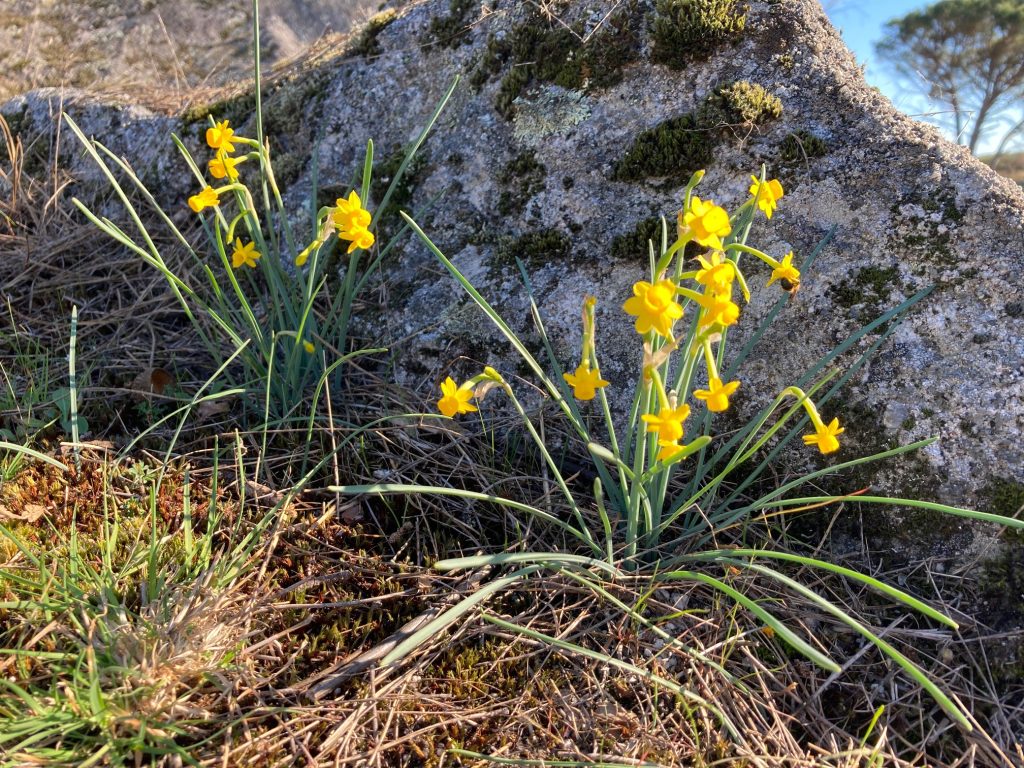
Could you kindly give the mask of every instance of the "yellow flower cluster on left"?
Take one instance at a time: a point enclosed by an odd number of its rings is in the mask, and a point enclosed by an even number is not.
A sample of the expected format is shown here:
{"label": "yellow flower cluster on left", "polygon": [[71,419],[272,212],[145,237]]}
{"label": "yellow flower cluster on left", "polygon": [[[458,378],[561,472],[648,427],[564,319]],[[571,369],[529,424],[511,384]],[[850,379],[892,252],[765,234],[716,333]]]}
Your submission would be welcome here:
{"label": "yellow flower cluster on left", "polygon": [[[234,157],[235,143],[248,143],[248,139],[237,136],[226,119],[208,128],[205,135],[207,145],[215,151],[215,155],[208,163],[209,174],[215,179],[227,179],[229,184],[217,190],[208,184],[197,194],[189,197],[188,204],[194,213],[198,213],[209,207],[218,207],[221,203],[221,195],[231,190],[240,178],[237,166],[245,161],[245,157]],[[255,243],[251,242],[243,244],[240,238],[235,238],[231,261],[233,270],[246,266],[253,269],[261,255],[255,248]],[[229,240],[233,225],[228,234]]]}

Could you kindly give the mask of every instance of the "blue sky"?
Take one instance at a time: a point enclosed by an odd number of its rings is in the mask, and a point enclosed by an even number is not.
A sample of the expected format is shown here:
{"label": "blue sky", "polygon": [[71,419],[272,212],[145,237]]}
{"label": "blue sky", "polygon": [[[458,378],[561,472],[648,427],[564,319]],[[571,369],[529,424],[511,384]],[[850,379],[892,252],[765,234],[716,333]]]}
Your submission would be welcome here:
{"label": "blue sky", "polygon": [[838,28],[847,44],[855,54],[859,63],[867,65],[866,75],[868,82],[880,88],[898,107],[901,94],[875,55],[874,45],[883,35],[883,28],[886,22],[928,4],[921,0],[856,0],[826,0],[825,6],[832,23]]}
{"label": "blue sky", "polygon": [[[865,77],[870,84],[879,88],[902,111],[923,119],[923,113],[935,108],[919,93],[914,93],[896,84],[875,54],[873,45],[883,37],[883,28],[886,22],[929,4],[931,0],[822,0],[834,26],[839,29],[848,46],[855,54],[859,63],[866,65]],[[988,151],[991,147],[981,146],[981,152]],[[990,143],[995,144],[997,136],[991,136]]]}

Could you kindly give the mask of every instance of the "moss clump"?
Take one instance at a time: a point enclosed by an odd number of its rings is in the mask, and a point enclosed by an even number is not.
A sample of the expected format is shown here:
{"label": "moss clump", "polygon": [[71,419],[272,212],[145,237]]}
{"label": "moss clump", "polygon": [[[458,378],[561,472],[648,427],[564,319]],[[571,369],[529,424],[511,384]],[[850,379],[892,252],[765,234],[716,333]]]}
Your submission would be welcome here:
{"label": "moss clump", "polygon": [[807,159],[820,157],[827,154],[828,148],[827,143],[819,137],[805,130],[801,129],[787,135],[780,144],[780,158],[786,162],[795,162]]}
{"label": "moss clump", "polygon": [[866,301],[874,303],[886,300],[890,294],[891,288],[899,274],[897,266],[890,267],[870,266],[862,269],[848,281],[841,284],[832,286],[829,290],[829,294],[837,305],[847,308]]}
{"label": "moss clump", "polygon": [[367,57],[374,57],[380,55],[381,49],[378,38],[380,33],[397,18],[397,14],[393,9],[388,9],[373,16],[366,22],[351,50],[352,55]]}
{"label": "moss clump", "polygon": [[538,14],[515,29],[506,42],[497,46],[496,55],[500,61],[512,61],[512,67],[502,79],[495,105],[497,111],[507,119],[511,119],[513,112],[513,102],[533,79],[555,82],[571,53],[578,45],[578,40],[571,30],[561,26],[551,28]]}
{"label": "moss clump", "polygon": [[706,166],[712,160],[714,144],[704,126],[691,113],[667,120],[637,136],[627,154],[615,165],[614,178],[620,180],[637,180],[648,177],[670,177],[684,181],[694,172]]}
{"label": "moss clump", "polygon": [[554,78],[555,83],[568,89],[593,88],[609,88],[622,80],[622,68],[639,58],[641,46],[640,18],[634,5],[608,18],[601,30],[570,56]]}
{"label": "moss clump", "polygon": [[1003,479],[999,479],[992,482],[986,489],[984,495],[988,501],[988,511],[1002,516],[1013,517],[1024,508],[1024,484]]}
{"label": "moss clump", "polygon": [[715,146],[727,137],[728,133],[720,130],[721,126],[740,125],[756,127],[781,115],[782,105],[780,100],[761,86],[747,81],[739,81],[713,91],[695,112],[672,118],[637,136],[627,153],[616,165],[613,175],[616,180],[636,180],[648,177],[668,177],[678,180],[685,180],[695,171],[705,167],[712,159]]}
{"label": "moss clump", "polygon": [[540,267],[550,263],[568,259],[571,249],[571,242],[566,235],[555,229],[545,229],[526,233],[517,239],[503,239],[497,249],[496,257],[498,265],[514,264],[516,257],[528,265]]}
{"label": "moss clump", "polygon": [[743,79],[717,89],[707,98],[699,111],[699,120],[709,127],[742,125],[752,127],[758,127],[771,120],[780,117],[782,113],[782,103],[780,99],[760,85]]}
{"label": "moss clump", "polygon": [[607,19],[598,32],[584,41],[582,30],[551,24],[539,14],[534,14],[515,29],[505,41],[489,38],[488,47],[470,77],[471,84],[478,88],[510,62],[512,66],[502,79],[495,105],[497,112],[508,119],[512,117],[514,101],[530,83],[536,80],[552,83],[569,90],[606,88],[620,82],[624,66],[639,58],[642,45],[641,36],[642,16],[637,2],[630,2],[627,7]]}
{"label": "moss clump", "polygon": [[[404,172],[386,206],[376,213],[383,241],[387,239],[386,227],[396,226],[395,216],[399,210],[409,208],[415,189],[422,180],[426,164],[426,156],[421,152],[415,156]],[[398,147],[386,157],[374,165],[371,187],[371,195],[374,202],[379,205],[396,175],[408,152],[408,148]]]}
{"label": "moss clump", "polygon": [[611,243],[610,250],[610,257],[617,261],[629,261],[641,263],[647,263],[649,248],[649,241],[654,241],[656,249],[660,248],[661,236],[661,217],[650,217],[639,222],[631,232],[614,237]]}
{"label": "moss clump", "polygon": [[709,57],[723,44],[741,37],[745,25],[748,6],[740,0],[657,0],[652,27],[654,44],[652,55],[654,61],[676,69],[683,69],[689,61],[701,60]]}
{"label": "moss clump", "polygon": [[424,37],[424,42],[429,45],[434,45],[454,49],[467,42],[471,31],[470,14],[480,4],[474,0],[450,0],[449,7],[449,15],[432,19]]}
{"label": "moss clump", "polygon": [[543,189],[547,170],[545,166],[536,159],[535,153],[531,150],[519,154],[504,167],[497,177],[499,182],[506,187],[501,193],[498,202],[498,212],[504,215],[520,213],[527,201]]}

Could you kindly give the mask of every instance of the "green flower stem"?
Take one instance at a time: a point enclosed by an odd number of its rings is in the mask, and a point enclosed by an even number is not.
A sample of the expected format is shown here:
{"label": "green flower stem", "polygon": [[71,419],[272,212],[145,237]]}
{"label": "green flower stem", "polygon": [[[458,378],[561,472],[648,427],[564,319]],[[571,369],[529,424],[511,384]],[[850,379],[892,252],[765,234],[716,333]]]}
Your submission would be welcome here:
{"label": "green flower stem", "polygon": [[725,246],[725,252],[738,251],[752,255],[760,259],[769,266],[775,269],[781,266],[780,262],[764,252],[752,247],[748,246],[741,242],[735,242]]}
{"label": "green flower stem", "polygon": [[[639,479],[643,476],[645,466],[647,442],[646,433],[642,422],[638,422],[635,432],[635,443],[633,467],[634,478],[629,487],[629,497],[626,510],[625,558],[627,563],[636,568],[634,561],[637,553],[637,542],[642,484]],[[639,412],[644,415],[650,412],[652,383],[641,373],[642,386],[639,403]]]}

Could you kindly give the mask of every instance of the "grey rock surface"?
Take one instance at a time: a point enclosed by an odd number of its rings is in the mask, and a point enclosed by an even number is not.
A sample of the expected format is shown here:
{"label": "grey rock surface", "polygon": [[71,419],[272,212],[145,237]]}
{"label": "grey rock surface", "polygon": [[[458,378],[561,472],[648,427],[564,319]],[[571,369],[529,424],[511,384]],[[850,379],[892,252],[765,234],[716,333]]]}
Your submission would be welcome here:
{"label": "grey rock surface", "polygon": [[[679,71],[653,62],[647,10],[641,6],[635,57],[608,84],[585,76],[571,87],[536,76],[501,112],[496,106],[507,73],[531,62],[488,57],[529,25],[544,30],[572,27],[578,44],[603,31],[617,3],[575,2],[555,8],[556,19],[537,18],[532,5],[472,6],[461,20],[446,0],[430,0],[406,8],[376,35],[373,55],[354,53],[359,33],[321,56],[312,89],[309,74],[282,80],[280,94],[292,93],[290,118],[279,121],[283,151],[299,158],[287,197],[299,211],[308,204],[310,147],[319,145],[321,186],[347,190],[372,137],[382,158],[411,143],[455,76],[464,78],[425,149],[407,208],[414,210],[445,194],[419,221],[435,241],[524,334],[531,332],[527,302],[510,254],[524,257],[562,363],[573,367],[578,354],[580,302],[587,293],[598,297],[599,356],[620,408],[640,357],[637,338],[621,305],[646,268],[646,251],[612,252],[611,243],[653,215],[675,216],[685,178],[615,179],[615,167],[639,132],[699,108],[717,87],[739,80],[760,84],[783,101],[782,117],[759,126],[734,124],[719,133],[699,193],[729,207],[740,204],[762,162],[787,190],[773,220],[759,219],[750,242],[778,258],[792,248],[799,264],[834,226],[835,235],[741,374],[735,414],[749,417],[850,333],[923,288],[935,286],[874,358],[825,409],[826,419],[837,414],[847,427],[841,460],[934,435],[940,442],[870,477],[877,490],[987,509],[994,482],[1024,484],[1024,192],[930,129],[900,113],[870,86],[815,0],[752,2],[743,36]],[[446,374],[468,379],[486,362],[515,375],[520,369],[510,349],[423,246],[410,238],[384,269],[382,308],[363,325],[394,348],[400,379],[430,395]],[[159,179],[163,194],[182,205],[190,181],[161,138],[174,127],[199,145],[200,126],[136,109],[74,105],[68,109],[84,127]],[[956,521],[924,531],[895,514],[894,547],[930,537],[934,552],[954,554],[985,544],[972,527]],[[781,296],[765,286],[767,271],[749,266],[752,297],[733,339],[735,350]],[[529,252],[523,235],[555,231],[569,247],[556,259]],[[49,118],[47,93],[35,93],[14,104],[35,125]],[[508,170],[525,156],[544,168],[528,182]],[[451,18],[458,40],[440,39],[432,19]],[[802,451],[785,460],[793,469],[818,460]],[[863,487],[863,475],[838,477],[840,489]]]}
{"label": "grey rock surface", "polygon": [[[120,92],[135,98],[184,103],[196,86],[217,85],[251,76],[251,0],[117,0],[0,0],[0,101],[32,88],[66,86]],[[327,32],[344,33],[370,16],[378,4],[372,0],[265,0],[260,4],[264,30],[265,60],[269,63],[297,55]]]}

